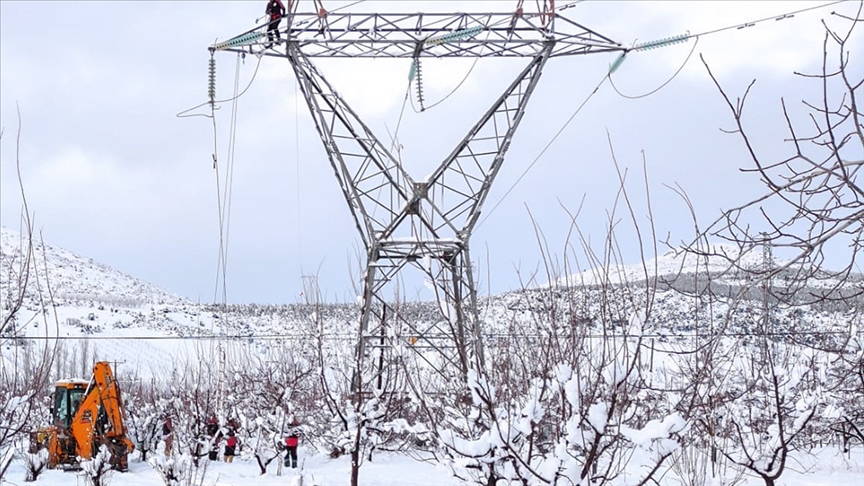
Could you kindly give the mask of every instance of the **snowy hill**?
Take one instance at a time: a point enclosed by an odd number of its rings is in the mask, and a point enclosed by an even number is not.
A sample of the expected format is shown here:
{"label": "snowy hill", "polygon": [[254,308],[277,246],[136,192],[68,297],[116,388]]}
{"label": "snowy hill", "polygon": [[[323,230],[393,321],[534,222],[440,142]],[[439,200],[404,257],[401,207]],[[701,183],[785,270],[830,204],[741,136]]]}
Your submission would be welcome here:
{"label": "snowy hill", "polygon": [[[101,359],[123,359],[141,368],[152,368],[182,353],[190,353],[196,339],[217,336],[248,337],[248,342],[262,336],[276,337],[285,335],[314,334],[309,325],[314,321],[320,322],[328,335],[351,339],[356,336],[357,306],[352,304],[302,305],[265,305],[251,304],[223,306],[196,303],[87,258],[48,244],[34,242],[34,261],[21,312],[17,316],[14,330],[6,330],[7,335],[22,337],[58,336],[66,339],[91,338]],[[624,283],[645,282],[646,273],[641,264],[610,267],[609,272],[585,271],[558,281],[556,285],[516,291],[480,299],[480,311],[485,333],[495,335],[514,322],[526,325],[555,300],[575,299],[585,303],[572,309],[573,315],[561,317],[568,321],[589,324],[596,319],[594,308],[601,283],[611,284],[632,307],[642,305],[644,292],[631,292]],[[658,284],[648,331],[671,335],[690,332],[693,320],[723,319],[726,306],[719,300],[709,306],[682,295],[681,291],[700,293],[706,284],[692,277],[695,273],[708,271],[721,277],[707,284],[715,294],[734,294],[743,282],[740,276],[729,272],[726,260],[720,257],[703,259],[671,251],[645,263],[650,278]],[[13,300],[22,261],[22,242],[20,233],[3,228],[0,256],[4,313]],[[777,329],[792,326],[818,328],[831,325],[833,313],[843,310],[812,306],[793,315],[785,311],[776,311]],[[440,319],[434,303],[403,303],[400,310],[406,318],[424,328]],[[762,294],[758,287],[745,297],[753,303],[742,306],[753,310],[751,315],[741,315],[731,329],[744,329],[756,314],[762,311]],[[54,312],[41,312],[48,283],[54,295]],[[760,254],[746,256],[744,261],[756,268],[763,263]],[[715,247],[717,253],[733,251],[729,248]],[[859,275],[851,285],[862,285]]]}
{"label": "snowy hill", "polygon": [[[27,259],[27,242],[19,232],[2,228],[0,239],[0,288],[3,321],[18,299],[20,288],[26,274],[21,307],[4,333],[8,337],[60,338],[59,344],[74,350],[81,341],[77,338],[87,338],[93,342],[88,349],[96,359],[131,362],[143,368],[151,368],[153,362],[169,362],[178,350],[176,342],[166,341],[166,337],[212,334],[213,320],[201,317],[198,304],[93,260],[52,245],[34,240],[29,263]],[[8,352],[4,357],[13,358]]]}
{"label": "snowy hill", "polygon": [[[34,236],[32,253],[36,260],[31,262],[31,281],[27,288],[27,296],[33,296],[38,289],[47,290],[49,286],[56,302],[86,302],[121,303],[125,306],[140,306],[151,303],[180,305],[191,303],[187,299],[135,278],[91,259],[77,255],[67,250],[40,241]],[[0,227],[0,259],[4,271],[3,276],[4,287],[10,276],[9,270],[14,270],[13,275],[18,274],[27,241],[23,240],[20,232]]]}
{"label": "snowy hill", "polygon": [[[662,281],[682,275],[691,275],[697,272],[721,275],[730,273],[730,261],[740,259],[739,264],[743,269],[758,270],[765,268],[766,263],[761,251],[752,251],[742,254],[736,246],[717,244],[705,250],[706,256],[701,256],[681,250],[670,249],[655,258],[649,259],[642,263],[620,265],[614,264],[600,271],[596,268],[579,272],[562,278],[557,283],[563,285],[582,285],[619,284],[639,282],[655,276]],[[773,260],[774,266],[788,262]]]}

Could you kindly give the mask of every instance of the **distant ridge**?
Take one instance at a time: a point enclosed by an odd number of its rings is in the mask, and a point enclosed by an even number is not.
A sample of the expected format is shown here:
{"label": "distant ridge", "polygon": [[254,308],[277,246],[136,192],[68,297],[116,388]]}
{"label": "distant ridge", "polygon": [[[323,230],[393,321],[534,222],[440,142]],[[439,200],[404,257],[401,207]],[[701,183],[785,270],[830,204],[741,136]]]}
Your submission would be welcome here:
{"label": "distant ridge", "polygon": [[[37,345],[55,338],[70,347],[88,344],[99,359],[125,362],[146,374],[159,374],[177,358],[210,359],[218,342],[228,342],[260,352],[287,339],[328,339],[349,343],[358,336],[359,310],[356,304],[291,304],[279,305],[247,304],[223,305],[191,301],[68,250],[34,241],[34,259],[23,305],[16,316],[14,325],[0,339],[5,346],[30,340]],[[538,320],[558,319],[559,323],[596,330],[602,319],[612,319],[615,330],[627,322],[628,314],[641,309],[652,299],[651,315],[642,331],[659,340],[685,338],[699,326],[724,322],[723,332],[747,335],[765,307],[762,287],[748,280],[746,272],[728,271],[728,262],[724,257],[703,258],[681,252],[667,252],[646,263],[648,281],[642,263],[585,271],[549,284],[478,298],[480,320],[491,343],[498,339],[532,335]],[[845,332],[845,316],[850,305],[861,305],[861,296],[855,302],[824,302],[799,308],[772,308],[772,320],[775,332]],[[19,232],[0,227],[0,318],[8,315],[10,299],[15,296],[23,243]],[[404,318],[420,329],[440,328],[442,319],[436,302],[404,302],[399,306]],[[758,268],[763,264],[761,251],[753,251],[740,261],[746,267]],[[598,306],[605,296],[616,300],[616,316],[603,315]],[[862,276],[856,273],[840,285],[859,296]],[[819,289],[813,285],[795,290],[805,296],[817,295]],[[728,247],[711,247],[712,252],[733,257]],[[740,295],[735,313],[729,314],[731,297]],[[53,296],[52,303],[46,291],[46,267]],[[715,298],[707,306],[703,291],[707,288]],[[707,270],[713,274],[711,280],[694,275],[697,270],[701,275]],[[14,359],[14,353],[4,353],[1,359]],[[833,289],[830,275],[822,283]],[[778,275],[776,285],[782,285],[784,275]]]}
{"label": "distant ridge", "polygon": [[[729,272],[730,268],[730,261],[739,257],[741,251],[732,245],[716,244],[702,250],[711,256],[701,256],[682,250],[671,249],[643,263],[613,265],[604,269],[590,269],[563,277],[556,282],[559,285],[571,286],[608,284],[617,285],[628,283],[645,282],[647,273],[647,279],[670,277],[692,274],[699,272],[707,272],[713,275]],[[761,250],[757,249],[741,255],[739,265],[744,268],[758,270],[765,264]],[[786,263],[775,258],[774,265]]]}
{"label": "distant ridge", "polygon": [[[83,257],[65,249],[38,240],[38,236],[34,235],[33,246],[33,259],[30,269],[31,274],[26,291],[26,297],[35,297],[40,290],[46,294],[49,285],[55,302],[90,302],[129,307],[142,306],[148,304],[171,304],[178,305],[192,303],[188,299],[160,288],[152,284],[136,278],[89,258]],[[22,238],[22,233],[0,226],[0,285],[6,290],[13,279],[17,279],[26,242]]]}

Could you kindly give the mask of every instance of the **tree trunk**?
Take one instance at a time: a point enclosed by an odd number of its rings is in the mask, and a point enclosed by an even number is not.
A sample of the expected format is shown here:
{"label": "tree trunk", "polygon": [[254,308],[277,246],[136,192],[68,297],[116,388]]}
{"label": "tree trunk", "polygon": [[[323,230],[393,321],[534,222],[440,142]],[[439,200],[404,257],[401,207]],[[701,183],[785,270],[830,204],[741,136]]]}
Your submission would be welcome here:
{"label": "tree trunk", "polygon": [[360,460],[360,456],[359,447],[355,446],[351,453],[351,475],[350,486],[358,486],[359,468]]}

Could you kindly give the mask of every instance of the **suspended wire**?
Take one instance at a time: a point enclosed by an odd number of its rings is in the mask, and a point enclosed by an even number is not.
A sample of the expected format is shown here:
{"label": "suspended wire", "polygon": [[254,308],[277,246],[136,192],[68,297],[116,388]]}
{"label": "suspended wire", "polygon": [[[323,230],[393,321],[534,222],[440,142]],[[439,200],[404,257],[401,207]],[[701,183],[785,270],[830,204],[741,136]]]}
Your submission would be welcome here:
{"label": "suspended wire", "polygon": [[220,172],[218,166],[218,132],[215,113],[216,109],[215,104],[211,104],[211,119],[213,131],[213,150],[212,154],[213,166],[216,176],[216,189],[218,212],[218,217],[220,241],[219,252],[217,258],[217,267],[216,282],[214,290],[214,302],[218,292],[219,274],[221,267],[221,257],[223,250],[222,243],[223,227],[221,205],[221,189]]}
{"label": "suspended wire", "polygon": [[231,131],[229,145],[228,178],[226,182],[225,195],[224,199],[226,206],[225,210],[226,214],[225,243],[225,258],[222,266],[223,272],[223,304],[227,304],[227,286],[225,280],[227,278],[228,248],[230,229],[231,213],[233,197],[233,175],[235,167],[236,138],[237,132],[237,119],[239,111],[239,95],[238,95],[240,76],[240,59],[238,58],[237,70],[235,80],[234,96],[232,102],[232,110]]}
{"label": "suspended wire", "polygon": [[632,96],[624,94],[616,87],[612,78],[612,72],[610,72],[609,79],[611,85],[617,94],[627,99],[638,99],[650,96],[658,92],[674,80],[688,63],[698,44],[699,38],[697,37],[689,53],[682,64],[670,78],[658,87],[644,94]]}
{"label": "suspended wire", "polygon": [[839,0],[829,3],[810,7],[802,9],[751,21],[720,28],[692,35],[689,37],[702,37],[724,31],[734,29],[741,29],[753,26],[759,23],[771,20],[782,20],[804,12],[820,9],[846,2],[847,0]]}
{"label": "suspended wire", "polygon": [[330,13],[334,13],[344,9],[349,8],[355,5],[365,2],[367,0],[358,0],[354,2],[334,9]]}
{"label": "suspended wire", "polygon": [[539,160],[563,132],[566,128],[584,107],[587,103],[598,91],[604,82],[611,77],[607,74],[600,81],[593,90],[570,116],[541,151],[499,200],[477,225],[478,228],[493,214],[498,207],[520,182],[531,169]]}
{"label": "suspended wire", "polygon": [[297,219],[296,234],[298,253],[297,257],[298,265],[298,274],[301,292],[303,288],[303,260],[302,237],[301,226],[302,228],[301,190],[302,186],[301,181],[299,138],[299,92],[298,94],[299,80],[293,75],[293,71],[288,73],[294,80],[295,120],[295,151],[296,173],[297,186],[296,197],[296,215]]}
{"label": "suspended wire", "polygon": [[[688,62],[694,51],[700,37],[734,29],[743,29],[770,20],[782,20],[804,12],[824,8],[841,3],[847,0],[839,0],[833,2],[789,12],[743,23],[736,24],[688,36],[682,39],[696,38],[696,42],[679,70],[666,82],[658,88],[644,95],[633,97],[627,96],[615,89],[618,94],[626,98],[635,99],[641,98],[655,93],[664,87],[676,77]],[[547,150],[555,141],[587,102],[597,91],[608,78],[612,84],[611,71],[601,81],[553,137],[514,183],[477,225],[479,227],[493,214],[495,210],[521,181]],[[561,7],[568,8],[579,2],[575,2]]]}
{"label": "suspended wire", "polygon": [[[214,168],[216,172],[218,217],[219,225],[219,246],[217,266],[216,283],[214,291],[214,301],[218,301],[219,289],[221,283],[221,302],[227,305],[227,280],[228,242],[230,227],[230,214],[233,179],[234,160],[236,145],[236,131],[238,107],[238,97],[241,60],[242,56],[238,54],[236,64],[234,89],[232,103],[228,151],[228,160],[226,166],[224,187],[220,187],[220,182],[218,160],[214,152]],[[214,139],[216,138],[215,127],[215,112],[214,115]]]}
{"label": "suspended wire", "polygon": [[[299,333],[290,333],[199,335],[163,336],[44,336],[20,337],[15,339],[38,341],[54,340],[65,341],[80,340],[99,341],[103,340],[120,341],[239,341],[262,340],[306,341],[319,339],[331,341],[355,341],[357,337],[356,333]],[[613,333],[597,333],[583,334],[575,333],[575,337],[590,339],[664,339],[672,341],[683,339],[700,338],[707,339],[727,337],[734,338],[759,337],[838,336],[851,336],[849,330],[827,331],[793,331],[753,332],[738,332],[691,334],[668,332],[656,332],[637,334]],[[482,333],[482,339],[534,339],[549,338],[551,334],[507,332],[503,333]],[[409,337],[418,334],[404,333],[403,337]],[[864,333],[864,329],[858,329],[857,335]],[[557,334],[558,337],[568,337],[568,335]],[[426,335],[433,338],[438,335]]]}

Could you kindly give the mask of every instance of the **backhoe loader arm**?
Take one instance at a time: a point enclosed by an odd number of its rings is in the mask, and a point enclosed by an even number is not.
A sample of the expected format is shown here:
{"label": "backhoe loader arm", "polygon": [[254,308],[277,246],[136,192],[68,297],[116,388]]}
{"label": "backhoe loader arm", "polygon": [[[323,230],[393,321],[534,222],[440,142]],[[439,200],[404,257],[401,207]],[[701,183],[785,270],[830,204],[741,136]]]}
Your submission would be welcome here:
{"label": "backhoe loader arm", "polygon": [[97,362],[94,367],[92,378],[82,401],[70,425],[71,435],[75,438],[77,455],[85,459],[91,459],[102,444],[109,446],[113,459],[121,470],[125,470],[126,456],[133,450],[134,445],[126,436],[126,430],[123,420],[123,407],[119,388],[113,375],[110,365],[106,362]]}
{"label": "backhoe loader arm", "polygon": [[107,437],[116,438],[126,436],[126,430],[123,420],[123,407],[119,388],[114,378],[111,368],[107,362],[98,362],[94,367],[94,374],[91,386],[95,383],[95,387],[103,408],[104,419],[107,419],[107,423],[101,423],[98,416],[97,421],[101,426],[98,430]]}
{"label": "backhoe loader arm", "polygon": [[31,448],[34,452],[44,447],[49,451],[48,467],[52,469],[61,465],[65,469],[78,468],[81,460],[91,460],[103,445],[108,447],[110,454],[110,465],[117,470],[124,471],[128,470],[128,454],[135,448],[128,436],[123,420],[123,406],[120,390],[108,362],[97,362],[93,370],[93,376],[89,382],[77,379],[64,379],[56,382],[52,405],[52,425],[41,428],[31,434]]}

